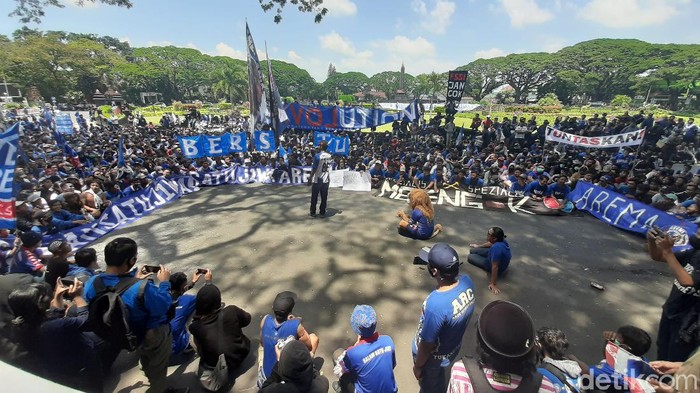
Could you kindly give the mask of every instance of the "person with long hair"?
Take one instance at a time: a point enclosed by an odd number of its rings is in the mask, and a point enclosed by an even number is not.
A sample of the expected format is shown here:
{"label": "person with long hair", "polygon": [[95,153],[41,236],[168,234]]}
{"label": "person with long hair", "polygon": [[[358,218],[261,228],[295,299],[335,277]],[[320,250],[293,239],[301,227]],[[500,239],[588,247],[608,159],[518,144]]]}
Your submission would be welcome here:
{"label": "person with long hair", "polygon": [[410,217],[402,210],[398,210],[396,214],[401,220],[399,223],[398,231],[400,235],[414,239],[425,240],[432,238],[442,231],[442,225],[434,223],[434,210],[429,196],[425,190],[419,189],[414,189],[409,194],[409,206],[412,210]]}

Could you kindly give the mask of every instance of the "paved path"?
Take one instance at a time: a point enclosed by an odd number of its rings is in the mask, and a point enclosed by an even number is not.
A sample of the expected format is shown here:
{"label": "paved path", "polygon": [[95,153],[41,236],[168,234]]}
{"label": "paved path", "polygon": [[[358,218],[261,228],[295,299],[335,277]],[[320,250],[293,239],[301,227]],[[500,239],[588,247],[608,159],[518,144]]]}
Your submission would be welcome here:
{"label": "paved path", "polygon": [[[531,314],[537,326],[555,326],[564,330],[572,343],[571,352],[590,362],[602,359],[602,330],[613,330],[624,324],[635,324],[655,336],[657,322],[672,280],[665,265],[650,261],[642,249],[642,240],[588,217],[551,217],[483,211],[450,207],[437,207],[437,219],[447,230],[431,242],[411,241],[396,234],[394,212],[406,204],[365,194],[330,190],[329,218],[315,219],[308,217],[308,187],[250,185],[207,188],[179,200],[92,245],[101,253],[105,243],[118,235],[136,238],[140,248],[138,264],[166,263],[173,271],[191,271],[198,267],[211,268],[226,303],[238,305],[253,314],[253,322],[245,331],[257,347],[260,318],[269,311],[275,294],[283,290],[293,290],[300,296],[293,314],[302,316],[305,327],[322,338],[318,355],[324,359],[323,373],[332,377],[332,351],[355,341],[348,322],[353,306],[362,303],[373,304],[379,315],[379,331],[392,335],[397,347],[396,375],[401,392],[418,391],[412,374],[411,345],[422,302],[435,284],[424,269],[411,263],[420,248],[436,241],[449,242],[465,261],[469,242],[484,241],[487,226],[503,226],[515,255],[508,276],[499,284],[503,292],[497,297],[488,291],[486,274],[465,263],[461,269],[472,276],[477,286],[477,312],[492,299],[507,299],[522,304]],[[108,390],[141,391],[145,378],[136,365],[135,356],[121,356],[114,368],[119,375],[108,383]],[[170,369],[171,385],[196,387],[196,362]],[[233,391],[255,391],[255,366],[238,379]],[[464,339],[463,352],[473,349],[475,315]],[[602,292],[589,287],[592,280],[607,286]]]}

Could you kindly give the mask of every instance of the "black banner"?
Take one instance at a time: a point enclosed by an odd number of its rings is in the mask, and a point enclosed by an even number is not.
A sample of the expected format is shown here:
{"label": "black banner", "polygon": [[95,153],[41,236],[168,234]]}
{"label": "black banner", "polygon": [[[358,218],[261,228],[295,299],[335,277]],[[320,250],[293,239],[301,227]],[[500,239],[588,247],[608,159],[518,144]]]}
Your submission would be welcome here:
{"label": "black banner", "polygon": [[[543,201],[535,201],[521,194],[513,194],[504,188],[493,186],[473,187],[461,186],[455,183],[450,185],[446,185],[436,193],[432,190],[427,190],[433,204],[487,210],[496,210],[517,213],[544,215],[561,215],[560,209],[552,209],[545,206]],[[385,180],[375,196],[407,202],[409,193],[415,188],[408,186],[398,186],[394,180]]]}
{"label": "black banner", "polygon": [[449,71],[449,75],[447,85],[447,91],[445,109],[446,115],[453,115],[457,113],[457,109],[462,98],[467,79],[467,71]]}

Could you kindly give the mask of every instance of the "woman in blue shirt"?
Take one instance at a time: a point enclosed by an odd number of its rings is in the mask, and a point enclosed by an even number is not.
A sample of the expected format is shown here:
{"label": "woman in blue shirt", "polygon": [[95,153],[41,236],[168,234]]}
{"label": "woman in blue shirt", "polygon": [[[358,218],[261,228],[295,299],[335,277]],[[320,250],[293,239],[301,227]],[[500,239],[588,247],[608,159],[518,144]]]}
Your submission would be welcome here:
{"label": "woman in blue shirt", "polygon": [[434,210],[430,198],[425,190],[419,189],[414,189],[409,194],[409,205],[412,210],[410,218],[403,210],[398,210],[396,215],[402,220],[399,223],[398,231],[400,235],[414,239],[426,240],[435,236],[442,231],[442,225],[434,223]]}

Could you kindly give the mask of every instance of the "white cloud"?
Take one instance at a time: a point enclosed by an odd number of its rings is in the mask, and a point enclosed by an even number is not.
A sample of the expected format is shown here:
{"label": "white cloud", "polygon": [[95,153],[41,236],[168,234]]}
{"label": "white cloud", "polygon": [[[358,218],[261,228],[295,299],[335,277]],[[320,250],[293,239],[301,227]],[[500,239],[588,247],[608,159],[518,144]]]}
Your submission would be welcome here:
{"label": "white cloud", "polygon": [[412,9],[422,17],[421,26],[425,30],[435,34],[444,34],[448,26],[452,23],[451,19],[454,14],[456,9],[456,5],[454,2],[446,0],[437,0],[433,9],[429,11],[427,4],[421,0],[414,0],[411,5]]}
{"label": "white cloud", "polygon": [[487,59],[504,56],[506,55],[506,52],[499,48],[494,47],[489,49],[476,51],[474,54],[474,59]]}
{"label": "white cloud", "polygon": [[170,41],[165,40],[163,41],[149,41],[146,43],[146,47],[161,46],[170,46],[174,44]]}
{"label": "white cloud", "polygon": [[355,55],[355,51],[356,52],[352,43],[350,40],[343,37],[335,31],[330,32],[332,33],[319,37],[322,48],[330,50],[344,55],[349,56]]}
{"label": "white cloud", "polygon": [[287,55],[288,59],[293,62],[296,61],[302,60],[303,58],[294,51],[292,50],[290,50]]}
{"label": "white cloud", "polygon": [[328,16],[354,16],[357,12],[357,7],[355,3],[351,0],[325,0],[322,6],[328,9]]}
{"label": "white cloud", "polygon": [[680,13],[680,11],[677,6],[688,2],[684,0],[617,0],[613,1],[601,0],[592,0],[577,13],[579,18],[587,20],[613,28],[621,28],[638,27],[664,24],[667,21]]}
{"label": "white cloud", "polygon": [[556,52],[565,47],[568,43],[566,39],[557,36],[541,35],[538,40],[541,44],[541,50],[545,52],[552,53]]}
{"label": "white cloud", "polygon": [[[510,18],[511,26],[516,27],[522,27],[531,24],[540,24],[548,21],[552,19],[554,15],[549,11],[540,7],[535,0],[501,0],[501,5]],[[612,3],[612,1],[608,1],[608,3]],[[614,0],[615,2],[620,0]]]}
{"label": "white cloud", "polygon": [[222,42],[221,42],[216,45],[215,50],[215,55],[220,56],[227,56],[236,59],[245,60],[247,59],[247,55],[245,51],[241,51],[237,50]]}
{"label": "white cloud", "polygon": [[200,49],[193,43],[188,43],[184,46],[187,48],[198,50]]}
{"label": "white cloud", "polygon": [[384,41],[379,41],[389,52],[398,56],[413,57],[422,57],[422,56],[430,58],[435,57],[436,51],[434,44],[420,36],[415,39],[411,39],[405,36],[395,36],[394,38]]}

